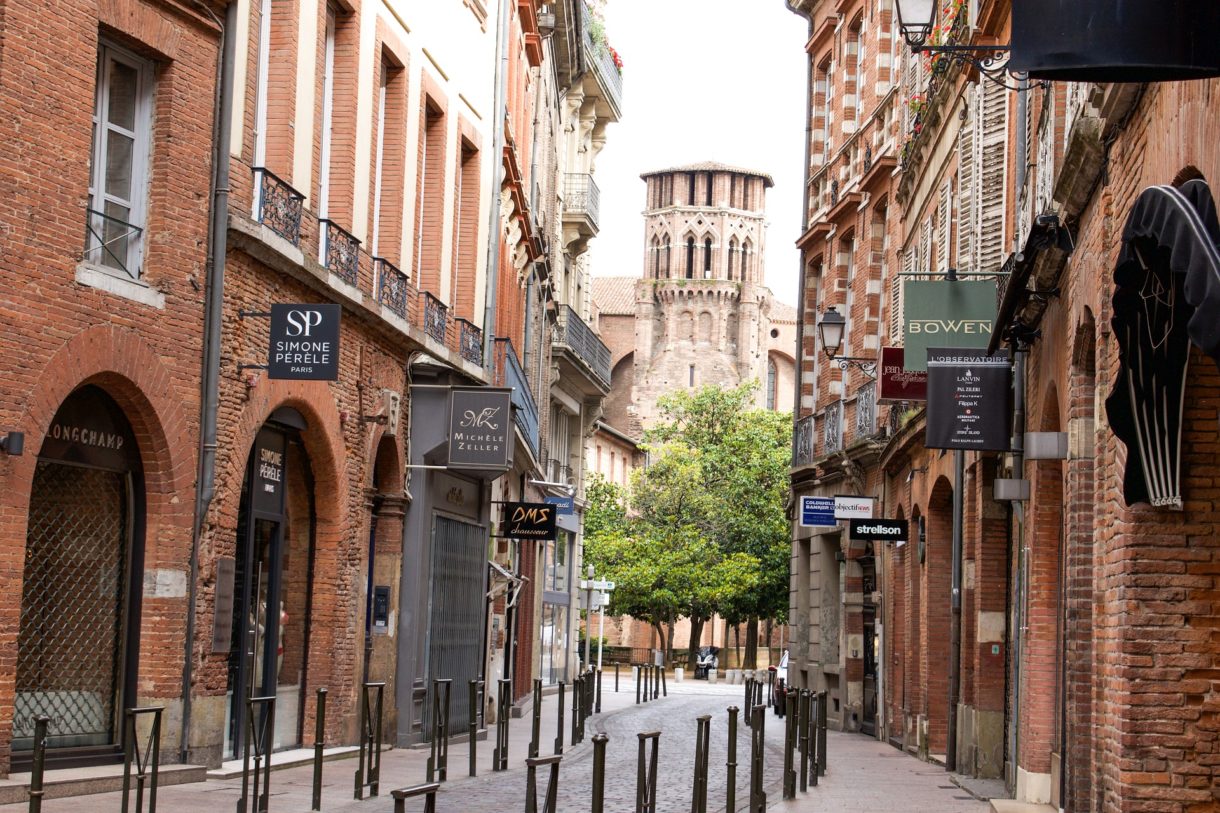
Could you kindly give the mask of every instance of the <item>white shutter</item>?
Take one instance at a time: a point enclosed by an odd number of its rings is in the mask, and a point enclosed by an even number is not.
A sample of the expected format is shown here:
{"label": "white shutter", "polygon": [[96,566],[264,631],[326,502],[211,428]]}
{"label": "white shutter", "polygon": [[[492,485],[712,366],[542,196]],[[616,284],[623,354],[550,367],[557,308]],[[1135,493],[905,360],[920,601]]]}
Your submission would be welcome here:
{"label": "white shutter", "polygon": [[936,250],[936,273],[945,274],[950,266],[950,255],[952,199],[951,182],[946,181],[941,190],[937,213]]}
{"label": "white shutter", "polygon": [[891,277],[889,295],[889,340],[891,345],[901,345],[903,337],[904,303],[903,294],[903,281],[909,277],[903,275],[912,273],[915,269],[915,247],[910,247],[902,252],[901,274],[895,274]]}
{"label": "white shutter", "polygon": [[982,82],[982,103],[979,115],[982,130],[979,140],[980,168],[978,208],[978,266],[976,270],[980,272],[994,272],[999,270],[1004,260],[1007,192],[1008,99],[1005,89],[993,82]]}
{"label": "white shutter", "polygon": [[977,195],[974,156],[974,115],[970,115],[959,132],[957,147],[958,168],[957,201],[958,210],[957,225],[957,265],[959,269],[967,271],[976,271],[974,255],[975,236],[975,200]]}
{"label": "white shutter", "polygon": [[919,252],[916,271],[921,274],[926,275],[931,273],[933,264],[932,249],[933,221],[930,214],[921,225],[919,236]]}

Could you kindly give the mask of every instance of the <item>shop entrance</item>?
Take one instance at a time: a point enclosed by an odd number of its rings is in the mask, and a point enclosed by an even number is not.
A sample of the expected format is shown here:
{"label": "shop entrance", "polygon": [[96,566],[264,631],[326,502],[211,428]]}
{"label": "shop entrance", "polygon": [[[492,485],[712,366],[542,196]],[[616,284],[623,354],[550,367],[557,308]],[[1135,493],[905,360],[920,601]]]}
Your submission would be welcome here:
{"label": "shop entrance", "polygon": [[135,705],[135,677],[138,658],[140,582],[131,575],[143,571],[144,499],[139,455],[132,430],[119,405],[100,387],[84,386],[72,393],[57,412],[38,455],[30,497],[17,656],[13,727],[13,770],[29,769],[36,716],[48,715],[48,759],[76,765],[110,762],[119,757],[123,708]]}

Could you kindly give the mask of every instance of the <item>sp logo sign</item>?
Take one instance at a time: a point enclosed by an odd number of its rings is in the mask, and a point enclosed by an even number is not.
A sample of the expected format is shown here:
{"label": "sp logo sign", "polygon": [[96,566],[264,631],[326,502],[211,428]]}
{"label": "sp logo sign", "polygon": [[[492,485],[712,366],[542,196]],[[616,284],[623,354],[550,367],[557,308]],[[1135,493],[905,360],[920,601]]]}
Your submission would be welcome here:
{"label": "sp logo sign", "polygon": [[323,321],[323,314],[318,310],[292,309],[287,312],[286,318],[287,322],[287,335],[309,337],[314,329],[320,327]]}
{"label": "sp logo sign", "polygon": [[339,369],[339,347],[341,306],[337,304],[272,304],[271,309],[271,326],[268,359],[268,377],[274,379],[313,380],[337,380]]}

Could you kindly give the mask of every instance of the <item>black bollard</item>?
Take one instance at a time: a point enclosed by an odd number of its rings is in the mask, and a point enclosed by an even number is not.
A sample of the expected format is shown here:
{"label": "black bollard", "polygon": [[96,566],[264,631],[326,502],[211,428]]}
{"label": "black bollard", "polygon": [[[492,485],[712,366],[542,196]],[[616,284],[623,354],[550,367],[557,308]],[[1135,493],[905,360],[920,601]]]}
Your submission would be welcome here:
{"label": "black bollard", "polygon": [[[635,813],[657,813],[656,789],[657,783],[657,755],[658,757],[660,731],[638,733],[639,746],[637,768],[637,787]],[[651,750],[647,747],[651,742]]]}
{"label": "black bollard", "polygon": [[529,758],[537,758],[539,751],[541,720],[542,688],[542,681],[539,677],[533,680],[533,706],[531,736],[528,755]]}
{"label": "black bollard", "polygon": [[766,795],[763,788],[764,776],[765,718],[765,706],[757,705],[751,709],[752,722],[751,727],[751,757],[749,813],[766,813],[767,808]]}
{"label": "black bollard", "polygon": [[557,735],[555,739],[554,753],[559,754],[563,754],[564,724],[564,697],[565,685],[561,680],[558,684],[558,695],[557,710],[558,716],[557,731]]}
{"label": "black bollard", "polygon": [[710,747],[710,729],[711,715],[704,715],[697,718],[697,727],[693,783],[691,813],[707,813],[708,778]]}
{"label": "black bollard", "polygon": [[421,796],[425,796],[425,805],[422,813],[436,813],[436,807],[435,796],[440,787],[439,783],[428,783],[390,791],[394,801],[393,813],[406,813],[405,804],[406,799]]}
{"label": "black bollard", "polygon": [[663,674],[664,670],[662,666],[654,664],[653,668],[654,670],[652,690],[653,688],[653,696],[654,701],[660,697],[659,690],[660,684],[663,679]]}
{"label": "black bollard", "polygon": [[648,665],[645,663],[640,665],[639,672],[643,685],[643,702],[647,703],[650,698],[649,678],[650,672]]}
{"label": "black bollard", "polygon": [[633,666],[633,670],[635,673],[635,703],[638,705],[641,701],[642,667]]}
{"label": "black bollard", "polygon": [[430,746],[430,753],[426,768],[427,782],[439,781],[444,782],[447,778],[447,758],[449,739],[449,720],[452,679],[434,679],[433,692],[433,727]]}
{"label": "black bollard", "polygon": [[800,761],[799,782],[800,792],[806,792],[808,785],[809,739],[809,725],[811,704],[810,700],[811,694],[806,690],[801,690],[797,696],[798,701],[795,714],[798,731],[798,749]]}
{"label": "black bollard", "polygon": [[315,736],[312,783],[312,804],[311,811],[321,811],[322,772],[323,768],[323,754],[325,746],[325,712],[327,693],[326,687],[319,687],[316,692]]}
{"label": "black bollard", "polygon": [[747,728],[752,726],[752,714],[750,710],[752,707],[752,678],[745,678],[744,683],[744,703],[743,708],[746,709],[745,722]]}
{"label": "black bollard", "polygon": [[581,695],[583,688],[583,676],[578,675],[573,682],[572,706],[571,709],[572,715],[570,740],[573,746],[581,742],[580,734],[581,706]]}
{"label": "black bollard", "polygon": [[667,691],[665,669],[662,665],[660,671],[662,694],[667,697]]}
{"label": "black bollard", "polygon": [[824,690],[819,693],[818,714],[818,737],[817,744],[818,772],[819,776],[825,776],[827,769],[827,692]]}
{"label": "black bollard", "polygon": [[500,678],[498,682],[497,713],[496,722],[496,745],[493,751],[493,772],[507,770],[508,766],[509,718],[511,699],[511,691],[512,679]]}
{"label": "black bollard", "polygon": [[[124,765],[121,813],[128,813],[131,772],[133,761],[136,768],[136,813],[143,813],[146,782],[149,792],[149,813],[156,813],[157,787],[158,783],[161,725],[163,707],[127,708],[125,715],[125,730]],[[137,735],[137,723],[139,716],[152,716],[150,731],[142,750]]]}
{"label": "black bollard", "polygon": [[469,753],[469,763],[468,774],[473,777],[477,775],[477,740],[479,713],[481,709],[480,698],[483,681],[469,680],[469,696],[468,700],[469,710],[468,735]]}
{"label": "black bollard", "polygon": [[596,713],[601,714],[602,692],[602,670],[598,669],[596,673],[597,676],[596,681]]}
{"label": "black bollard", "polygon": [[[246,704],[246,722],[244,735],[242,789],[237,808],[238,813],[264,813],[268,810],[270,767],[270,756],[274,735],[275,696],[248,698]],[[250,770],[252,757],[254,770],[253,794],[250,793]],[[254,805],[252,809],[249,805],[252,797]]]}
{"label": "black bollard", "polygon": [[[785,722],[784,761],[782,776],[782,795],[785,800],[794,799],[796,791],[796,771],[794,765],[794,756],[797,734],[797,716],[789,713]],[[788,702],[789,708],[793,708],[794,704],[791,697]]]}
{"label": "black bollard", "polygon": [[820,704],[820,697],[818,693],[809,691],[809,710],[805,725],[805,737],[807,744],[807,753],[805,757],[806,764],[802,770],[808,772],[810,786],[816,787],[818,783],[818,762],[817,751],[818,747],[817,726]]}
{"label": "black bollard", "polygon": [[619,688],[620,669],[620,665],[617,661],[614,665],[615,669],[615,675],[614,692],[618,694]]}
{"label": "black bollard", "polygon": [[[381,745],[383,698],[385,682],[362,684],[361,703],[361,734],[358,770],[355,774],[355,786],[354,799],[364,799],[364,790],[367,785],[371,798],[379,795],[379,776],[381,757]],[[374,700],[369,697],[372,692]]]}
{"label": "black bollard", "polygon": [[35,719],[35,727],[32,766],[28,809],[29,813],[40,813],[44,791],[43,787],[47,730],[51,717],[44,715],[38,715]]}
{"label": "black bollard", "polygon": [[604,813],[605,767],[606,748],[608,740],[608,735],[601,733],[593,736],[592,740],[594,749],[593,760],[592,789],[592,800],[591,813]]}
{"label": "black bollard", "polygon": [[737,734],[739,708],[732,706],[727,709],[729,717],[728,722],[728,736],[726,766],[726,811],[735,811],[736,774]]}
{"label": "black bollard", "polygon": [[[548,757],[526,759],[527,773],[527,781],[525,813],[556,813],[560,763],[562,759],[562,755],[553,755]],[[539,810],[537,802],[536,769],[539,767],[549,767],[549,778],[547,791],[541,812]]]}

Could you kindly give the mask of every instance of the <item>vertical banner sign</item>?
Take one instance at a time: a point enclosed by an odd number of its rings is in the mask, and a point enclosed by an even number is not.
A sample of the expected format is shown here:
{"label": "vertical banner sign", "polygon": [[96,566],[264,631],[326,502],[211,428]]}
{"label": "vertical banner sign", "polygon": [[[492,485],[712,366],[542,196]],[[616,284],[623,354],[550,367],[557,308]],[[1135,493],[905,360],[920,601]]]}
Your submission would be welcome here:
{"label": "vertical banner sign", "polygon": [[270,344],[268,358],[268,379],[323,380],[333,381],[338,379],[341,306],[337,304],[272,304],[271,310]]}
{"label": "vertical banner sign", "polygon": [[508,461],[512,438],[511,389],[472,388],[468,389],[454,388],[451,393],[449,425],[448,466],[453,469],[482,470],[506,470],[509,466]]}
{"label": "vertical banner sign", "polygon": [[989,357],[984,349],[939,348],[927,350],[928,382],[928,398],[925,447],[929,448],[986,451],[1007,451],[1010,446],[1010,425],[1011,363],[1006,350]]}
{"label": "vertical banner sign", "polygon": [[904,365],[904,347],[881,347],[878,403],[889,403],[907,401],[927,401],[927,372],[907,370]]}
{"label": "vertical banner sign", "polygon": [[905,322],[904,329],[905,363],[907,371],[926,371],[926,353],[929,348],[982,348],[988,346],[997,312],[997,290],[995,281],[927,281],[906,280],[903,284]]}
{"label": "vertical banner sign", "polygon": [[285,509],[285,462],[286,444],[285,437],[281,432],[265,429],[258,433],[253,449],[252,496],[252,505],[255,510],[275,516],[283,516]]}
{"label": "vertical banner sign", "polygon": [[504,536],[511,538],[550,541],[556,539],[557,524],[556,506],[545,503],[505,502],[504,507]]}

